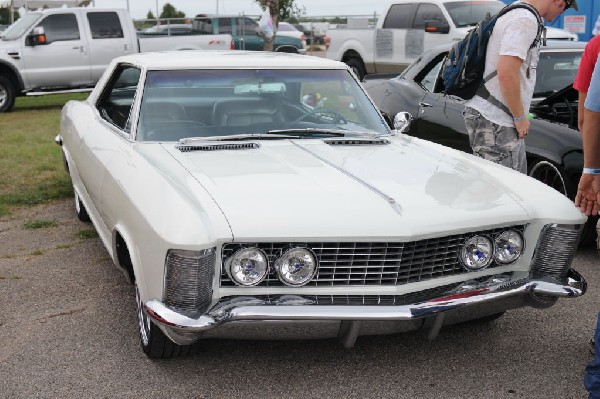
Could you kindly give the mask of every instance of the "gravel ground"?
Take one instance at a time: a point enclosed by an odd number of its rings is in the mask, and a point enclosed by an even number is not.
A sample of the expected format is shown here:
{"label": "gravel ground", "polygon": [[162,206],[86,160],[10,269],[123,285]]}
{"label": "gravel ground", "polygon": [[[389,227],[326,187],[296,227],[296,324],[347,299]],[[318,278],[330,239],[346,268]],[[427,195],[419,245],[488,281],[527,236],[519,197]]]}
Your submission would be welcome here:
{"label": "gravel ground", "polygon": [[[573,265],[588,279],[589,289],[585,297],[561,301],[549,310],[518,309],[493,322],[464,324],[443,329],[436,340],[429,342],[419,333],[374,337],[360,337],[354,349],[345,350],[333,340],[283,341],[207,340],[197,356],[166,361],[150,361],[140,350],[137,334],[133,290],[113,264],[98,238],[83,238],[93,226],[77,221],[70,199],[23,210],[0,222],[0,398],[112,397],[179,398],[433,398],[586,398],[581,382],[586,363],[592,359],[587,349],[600,303],[598,254],[591,248],[579,250]],[[57,226],[32,230],[22,226],[34,220],[53,220]]]}

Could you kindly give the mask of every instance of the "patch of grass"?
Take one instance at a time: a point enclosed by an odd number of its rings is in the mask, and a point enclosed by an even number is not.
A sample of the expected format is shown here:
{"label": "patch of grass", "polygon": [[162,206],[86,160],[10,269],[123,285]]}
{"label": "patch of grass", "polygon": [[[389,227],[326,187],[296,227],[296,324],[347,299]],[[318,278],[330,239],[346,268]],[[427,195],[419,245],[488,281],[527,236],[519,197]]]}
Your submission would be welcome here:
{"label": "patch of grass", "polygon": [[54,227],[58,226],[57,222],[53,220],[34,220],[24,224],[23,227],[26,229],[36,229]]}
{"label": "patch of grass", "polygon": [[0,280],[15,280],[22,279],[22,277],[17,275],[8,276],[4,276],[0,275]]}
{"label": "patch of grass", "polygon": [[73,247],[73,245],[71,244],[60,244],[56,246],[55,249],[68,249]]}
{"label": "patch of grass", "polygon": [[37,205],[56,199],[67,198],[73,195],[70,179],[63,166],[61,149],[53,140],[59,131],[61,107],[69,100],[84,100],[88,93],[54,95],[27,97],[18,97],[13,112],[0,114],[0,177],[0,217],[7,215],[16,207]]}
{"label": "patch of grass", "polygon": [[83,230],[80,230],[77,234],[78,237],[82,239],[87,239],[94,238],[98,237],[96,230],[92,229],[87,229]]}
{"label": "patch of grass", "polygon": [[36,250],[32,252],[28,255],[36,256],[39,256],[44,254],[44,251],[40,250]]}

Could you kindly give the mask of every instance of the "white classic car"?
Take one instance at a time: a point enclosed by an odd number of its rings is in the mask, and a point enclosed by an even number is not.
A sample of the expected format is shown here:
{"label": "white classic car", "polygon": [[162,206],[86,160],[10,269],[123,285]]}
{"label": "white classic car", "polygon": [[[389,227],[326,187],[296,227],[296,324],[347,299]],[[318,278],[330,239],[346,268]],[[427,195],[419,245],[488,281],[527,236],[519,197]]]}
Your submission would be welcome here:
{"label": "white classic car", "polygon": [[81,220],[91,220],[114,262],[135,285],[142,350],[155,359],[194,352],[200,339],[216,337],[263,338],[337,337],[345,347],[353,346],[358,336],[424,329],[432,340],[443,325],[469,320],[495,318],[509,309],[524,306],[549,307],[560,297],[577,297],[585,293],[586,281],[570,266],[585,218],[566,197],[536,180],[485,160],[401,133],[402,120],[392,132],[347,65],[326,59],[290,54],[251,52],[193,52],[142,54],[116,58],[86,101],[68,101],[62,112],[58,142],[74,186],[76,211]]}

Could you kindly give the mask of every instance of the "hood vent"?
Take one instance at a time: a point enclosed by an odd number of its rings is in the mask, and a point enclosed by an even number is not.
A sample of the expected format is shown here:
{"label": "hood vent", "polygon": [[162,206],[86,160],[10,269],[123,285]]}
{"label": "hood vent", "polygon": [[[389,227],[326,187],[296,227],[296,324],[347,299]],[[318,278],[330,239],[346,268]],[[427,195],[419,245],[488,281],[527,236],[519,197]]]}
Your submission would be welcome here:
{"label": "hood vent", "polygon": [[383,145],[390,144],[390,140],[381,138],[356,138],[352,139],[348,138],[336,138],[332,139],[326,139],[323,141],[327,144],[332,145],[355,146],[353,145]]}
{"label": "hood vent", "polygon": [[194,145],[178,145],[175,147],[182,152],[199,151],[209,151],[230,150],[253,149],[259,148],[261,146],[257,143],[204,143],[206,144]]}

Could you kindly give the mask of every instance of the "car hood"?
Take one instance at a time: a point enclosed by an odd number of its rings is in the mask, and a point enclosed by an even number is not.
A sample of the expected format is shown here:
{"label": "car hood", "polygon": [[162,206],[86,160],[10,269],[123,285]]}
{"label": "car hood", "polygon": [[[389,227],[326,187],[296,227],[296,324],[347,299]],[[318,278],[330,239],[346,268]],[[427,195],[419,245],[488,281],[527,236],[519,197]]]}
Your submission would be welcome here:
{"label": "car hood", "polygon": [[258,141],[259,148],[180,152],[173,143],[161,145],[188,173],[182,176],[180,171],[172,171],[184,186],[194,180],[211,195],[227,219],[236,240],[286,238],[294,239],[356,237],[373,239],[384,238],[424,238],[447,231],[482,229],[486,226],[524,222],[531,218],[508,188],[489,172],[472,164],[472,156],[439,146],[417,140],[403,136],[386,145],[331,145],[322,140],[298,140]]}

